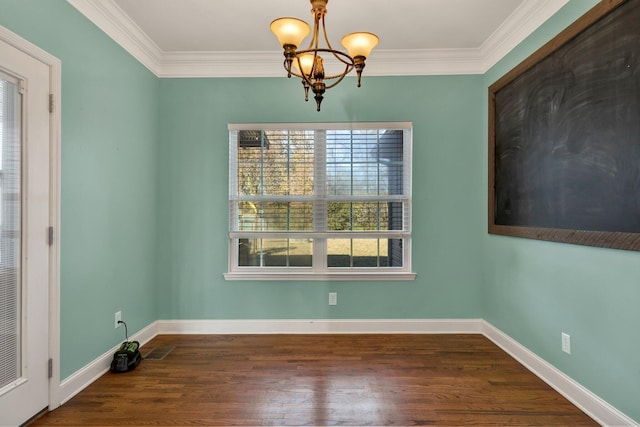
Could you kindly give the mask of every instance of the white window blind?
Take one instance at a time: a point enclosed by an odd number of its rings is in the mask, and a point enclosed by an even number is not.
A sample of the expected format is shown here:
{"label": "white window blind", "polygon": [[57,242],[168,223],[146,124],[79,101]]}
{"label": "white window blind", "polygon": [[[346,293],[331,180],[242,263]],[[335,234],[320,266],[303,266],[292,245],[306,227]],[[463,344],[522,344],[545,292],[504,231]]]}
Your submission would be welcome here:
{"label": "white window blind", "polygon": [[230,190],[229,195],[229,272],[289,273],[296,272],[325,276],[334,273],[358,275],[364,272],[410,272],[411,202],[411,126],[407,123],[360,124],[229,125]]}
{"label": "white window blind", "polygon": [[17,80],[0,73],[0,390],[21,377],[21,248],[20,238],[21,216],[21,98]]}

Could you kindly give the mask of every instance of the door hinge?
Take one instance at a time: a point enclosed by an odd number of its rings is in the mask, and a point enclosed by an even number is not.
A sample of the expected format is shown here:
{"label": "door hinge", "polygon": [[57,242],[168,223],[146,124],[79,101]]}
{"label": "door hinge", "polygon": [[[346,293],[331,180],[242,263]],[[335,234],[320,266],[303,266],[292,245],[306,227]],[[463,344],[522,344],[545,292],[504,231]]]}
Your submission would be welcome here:
{"label": "door hinge", "polygon": [[53,226],[50,226],[48,229],[48,245],[51,246],[53,245],[54,241],[54,230]]}
{"label": "door hinge", "polygon": [[49,94],[49,112],[52,113],[54,112],[54,96],[53,94]]}
{"label": "door hinge", "polygon": [[53,360],[54,359],[50,358],[48,360],[48,377],[50,380],[53,376]]}

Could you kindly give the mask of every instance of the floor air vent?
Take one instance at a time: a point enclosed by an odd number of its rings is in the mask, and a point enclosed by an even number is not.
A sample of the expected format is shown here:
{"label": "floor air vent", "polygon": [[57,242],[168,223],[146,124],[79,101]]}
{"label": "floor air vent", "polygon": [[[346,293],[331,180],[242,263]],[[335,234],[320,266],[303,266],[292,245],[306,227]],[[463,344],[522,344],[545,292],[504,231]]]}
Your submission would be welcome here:
{"label": "floor air vent", "polygon": [[143,357],[144,360],[161,360],[165,358],[176,346],[161,346],[154,348],[145,355]]}

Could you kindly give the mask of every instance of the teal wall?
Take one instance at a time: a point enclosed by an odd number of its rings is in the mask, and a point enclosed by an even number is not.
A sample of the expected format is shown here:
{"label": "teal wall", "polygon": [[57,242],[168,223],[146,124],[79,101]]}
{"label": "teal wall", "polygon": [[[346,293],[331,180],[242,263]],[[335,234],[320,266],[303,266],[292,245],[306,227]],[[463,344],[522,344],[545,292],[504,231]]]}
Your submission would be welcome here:
{"label": "teal wall", "polygon": [[[485,305],[484,318],[494,325],[592,391],[634,419],[640,421],[640,336],[637,329],[640,324],[640,253],[489,235],[483,233],[483,246],[485,250],[486,266],[483,289]],[[484,76],[487,87],[595,4],[595,0],[571,2],[516,49],[509,54]],[[571,335],[572,355],[567,355],[561,351],[561,332]],[[487,110],[487,92],[485,92],[484,107],[486,124]],[[486,182],[486,164],[482,174]]]}
{"label": "teal wall", "polygon": [[[327,93],[321,114],[303,100],[300,84],[283,78],[227,79],[158,79],[63,0],[0,0],[0,23],[63,60],[62,135],[61,371],[63,380],[122,340],[122,330],[113,330],[113,313],[121,309],[132,334],[157,319],[436,318],[484,318],[633,418],[640,420],[640,386],[639,341],[633,327],[640,323],[636,302],[640,299],[640,253],[627,252],[488,235],[486,231],[487,139],[487,87],[592,6],[596,0],[574,0],[483,76],[373,77],[365,75],[360,90],[351,78]],[[226,282],[221,275],[227,270],[228,123],[257,122],[313,122],[318,121],[410,121],[414,123],[414,224],[413,265],[418,278],[408,282]],[[560,332],[571,334],[573,355],[560,352]],[[338,291],[339,305],[330,308],[327,303],[328,291]]]}
{"label": "teal wall", "polygon": [[156,183],[159,80],[64,0],[0,0],[0,24],[62,60],[61,231],[61,296],[61,379],[65,378],[98,357],[124,339],[124,328],[114,329],[114,312],[121,310],[130,332],[135,332],[157,319],[155,295]]}
{"label": "teal wall", "polygon": [[[479,318],[481,314],[480,276],[482,265],[480,245],[483,223],[480,215],[484,194],[480,179],[485,149],[478,136],[483,130],[481,76],[457,76],[453,77],[364,77],[362,88],[357,89],[353,78],[327,94],[320,114],[313,103],[304,103],[303,91],[299,82],[282,78],[246,79],[161,79],[160,171],[159,232],[164,235],[159,254],[160,317],[168,319],[291,318]],[[414,282],[247,282],[225,281],[222,274],[227,271],[228,189],[228,123],[283,122],[315,122],[320,121],[409,121],[414,123],[413,216],[413,267],[418,276]],[[338,306],[328,307],[328,291],[338,292]]]}

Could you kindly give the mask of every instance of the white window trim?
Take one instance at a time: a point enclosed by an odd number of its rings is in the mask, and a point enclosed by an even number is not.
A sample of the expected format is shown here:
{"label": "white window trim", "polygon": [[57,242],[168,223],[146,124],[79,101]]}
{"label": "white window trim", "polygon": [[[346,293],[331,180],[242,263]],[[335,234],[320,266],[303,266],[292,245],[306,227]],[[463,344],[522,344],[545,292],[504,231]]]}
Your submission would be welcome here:
{"label": "white window trim", "polygon": [[[290,267],[284,268],[270,267],[266,268],[254,267],[242,267],[237,265],[237,254],[233,240],[238,237],[236,232],[230,232],[228,236],[228,272],[223,274],[225,280],[232,281],[406,281],[415,280],[416,274],[411,269],[411,231],[390,231],[388,235],[396,237],[409,237],[409,244],[403,245],[403,255],[406,265],[402,267],[350,268],[333,268],[329,271],[320,264],[315,262],[313,267]],[[278,130],[282,129],[301,130],[316,130],[321,129],[344,130],[382,129],[397,129],[408,130],[409,134],[408,141],[404,148],[404,155],[405,161],[412,165],[412,122],[339,122],[337,123],[278,123],[228,124],[228,131],[253,130]],[[412,167],[408,167],[405,173],[405,187],[410,200],[412,200]],[[229,174],[237,174],[237,162],[230,163]],[[412,223],[411,201],[407,207]],[[231,187],[229,192],[237,192],[237,188]],[[230,186],[236,183],[230,181]],[[229,143],[229,150],[233,146]],[[304,233],[308,235],[314,233]],[[321,235],[326,233],[317,233]]]}
{"label": "white window trim", "polygon": [[225,280],[232,281],[410,281],[415,280],[416,273],[410,272],[397,272],[379,271],[375,272],[369,271],[358,271],[350,270],[347,272],[298,272],[289,270],[285,272],[270,271],[266,272],[262,269],[260,272],[242,271],[238,271],[223,273]]}

